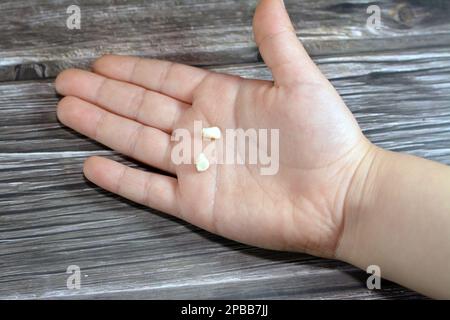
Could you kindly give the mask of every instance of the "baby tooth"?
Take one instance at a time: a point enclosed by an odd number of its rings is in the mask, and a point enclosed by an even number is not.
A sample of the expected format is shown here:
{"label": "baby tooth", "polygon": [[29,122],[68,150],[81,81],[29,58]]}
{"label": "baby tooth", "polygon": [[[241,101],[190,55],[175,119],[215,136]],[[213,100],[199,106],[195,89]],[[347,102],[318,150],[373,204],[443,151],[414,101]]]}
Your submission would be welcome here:
{"label": "baby tooth", "polygon": [[221,132],[220,128],[216,127],[209,127],[207,128],[203,128],[202,131],[202,135],[204,138],[211,139],[220,139],[221,137]]}
{"label": "baby tooth", "polygon": [[200,153],[197,158],[196,161],[195,166],[196,164],[196,169],[198,172],[202,172],[207,170],[209,167],[209,162],[207,158],[204,153]]}

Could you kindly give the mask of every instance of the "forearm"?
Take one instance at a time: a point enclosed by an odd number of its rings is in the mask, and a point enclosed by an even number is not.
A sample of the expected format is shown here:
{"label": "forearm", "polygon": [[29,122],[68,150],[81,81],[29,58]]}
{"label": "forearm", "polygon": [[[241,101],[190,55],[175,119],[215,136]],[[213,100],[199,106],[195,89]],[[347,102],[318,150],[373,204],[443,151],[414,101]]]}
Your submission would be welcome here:
{"label": "forearm", "polygon": [[430,296],[440,298],[450,298],[450,167],[413,156],[386,151],[373,147],[368,153],[356,172],[346,200],[345,213],[345,224],[339,246],[336,253],[337,257],[364,269],[371,265],[379,265],[383,277]]}

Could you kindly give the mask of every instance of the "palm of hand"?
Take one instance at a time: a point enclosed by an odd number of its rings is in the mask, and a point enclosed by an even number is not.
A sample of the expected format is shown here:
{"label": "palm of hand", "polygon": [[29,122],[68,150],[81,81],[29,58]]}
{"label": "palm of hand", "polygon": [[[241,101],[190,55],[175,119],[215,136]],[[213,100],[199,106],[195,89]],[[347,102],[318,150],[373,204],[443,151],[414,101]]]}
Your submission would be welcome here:
{"label": "palm of hand", "polygon": [[334,252],[342,225],[342,205],[346,187],[350,182],[355,165],[364,153],[364,139],[355,121],[335,91],[327,81],[316,83],[300,83],[288,88],[274,86],[272,82],[240,79],[236,77],[213,74],[196,89],[194,96],[200,98],[192,102],[192,110],[182,117],[176,127],[191,128],[194,120],[202,119],[205,123],[223,128],[262,129],[280,129],[280,168],[276,175],[261,175],[258,165],[241,164],[212,166],[207,174],[197,174],[192,165],[180,166],[178,170],[180,215],[190,222],[208,230],[242,242],[274,249],[307,251],[328,256]]}
{"label": "palm of hand", "polygon": [[[343,222],[343,208],[347,189],[353,175],[367,148],[367,143],[351,114],[333,88],[304,54],[299,44],[294,51],[296,58],[304,59],[302,65],[311,75],[307,78],[299,76],[289,81],[283,66],[288,64],[283,62],[271,67],[277,85],[267,81],[246,80],[231,76],[217,74],[194,68],[159,61],[110,56],[98,60],[93,69],[106,78],[82,71],[69,70],[59,76],[56,84],[59,92],[73,98],[65,98],[59,104],[58,115],[63,123],[119,151],[174,174],[176,178],[141,172],[102,158],[89,159],[85,165],[85,173],[89,179],[108,190],[174,215],[203,228],[235,240],[267,248],[310,252],[325,256],[332,256],[337,245]],[[191,132],[194,120],[202,120],[205,124],[226,129],[279,129],[279,172],[274,175],[261,175],[257,165],[224,164],[211,166],[206,172],[198,173],[193,165],[174,165],[170,159],[171,150],[170,133],[179,128],[188,128]],[[265,29],[262,25],[260,50],[274,41],[290,41],[291,33],[272,31],[272,35],[264,35]],[[275,60],[267,47],[262,53],[266,60]],[[266,1],[266,7],[273,6],[275,2]]]}

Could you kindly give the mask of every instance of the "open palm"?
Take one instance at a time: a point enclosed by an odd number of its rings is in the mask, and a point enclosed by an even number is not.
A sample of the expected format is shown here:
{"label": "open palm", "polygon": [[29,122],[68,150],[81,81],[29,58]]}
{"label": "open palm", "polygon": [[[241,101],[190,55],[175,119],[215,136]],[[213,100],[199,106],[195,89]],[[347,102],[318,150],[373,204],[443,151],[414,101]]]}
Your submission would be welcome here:
{"label": "open palm", "polygon": [[[258,5],[254,20],[255,39],[264,60],[273,73],[274,81],[247,80],[170,62],[119,56],[105,56],[94,62],[93,73],[80,70],[66,70],[57,77],[56,84],[57,91],[66,96],[58,105],[58,117],[66,125],[118,151],[173,175],[169,176],[134,169],[104,158],[92,157],[86,161],[84,171],[87,178],[101,187],[130,199],[176,216],[207,230],[245,243],[273,249],[304,251],[328,257],[333,256],[343,226],[345,197],[354,173],[370,146],[360,131],[355,120],[331,85],[318,70],[297,39],[281,1],[265,0]],[[261,175],[259,165],[213,164],[207,171],[199,173],[192,164],[175,165],[171,159],[173,144],[170,133],[179,128],[185,128],[192,132],[195,120],[201,120],[204,126],[217,126],[222,129],[279,129],[279,171],[274,175]]]}

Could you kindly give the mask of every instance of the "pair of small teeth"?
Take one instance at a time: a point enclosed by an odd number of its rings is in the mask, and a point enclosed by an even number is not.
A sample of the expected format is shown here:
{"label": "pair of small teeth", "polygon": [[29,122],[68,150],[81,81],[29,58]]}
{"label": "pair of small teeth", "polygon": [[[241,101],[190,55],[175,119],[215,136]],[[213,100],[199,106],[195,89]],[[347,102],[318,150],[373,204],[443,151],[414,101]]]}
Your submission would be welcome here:
{"label": "pair of small teeth", "polygon": [[[207,128],[203,128],[202,131],[202,137],[206,139],[215,140],[220,139],[221,137],[221,132],[220,128],[216,127],[209,127]],[[195,160],[196,169],[198,172],[202,172],[207,170],[208,169],[210,164],[208,159],[204,153],[200,153],[197,157],[196,162]]]}

